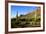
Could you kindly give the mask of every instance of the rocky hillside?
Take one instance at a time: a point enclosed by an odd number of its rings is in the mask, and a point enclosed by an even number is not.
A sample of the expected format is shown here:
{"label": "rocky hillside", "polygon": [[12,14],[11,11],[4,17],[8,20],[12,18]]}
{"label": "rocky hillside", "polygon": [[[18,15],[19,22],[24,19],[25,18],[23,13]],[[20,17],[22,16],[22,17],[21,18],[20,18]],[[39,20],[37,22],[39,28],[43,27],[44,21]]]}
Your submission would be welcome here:
{"label": "rocky hillside", "polygon": [[32,12],[20,17],[19,18],[23,19],[24,18],[28,19],[27,18],[29,19],[35,17],[35,14],[38,18],[41,14],[41,9],[36,9],[38,10],[32,11]]}

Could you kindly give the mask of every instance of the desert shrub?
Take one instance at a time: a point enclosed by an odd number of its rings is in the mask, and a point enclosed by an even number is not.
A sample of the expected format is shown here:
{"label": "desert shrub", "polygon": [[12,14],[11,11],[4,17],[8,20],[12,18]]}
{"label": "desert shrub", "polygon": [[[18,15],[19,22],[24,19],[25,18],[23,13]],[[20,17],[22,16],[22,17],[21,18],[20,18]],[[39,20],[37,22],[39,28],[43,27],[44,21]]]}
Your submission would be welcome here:
{"label": "desert shrub", "polygon": [[25,21],[25,19],[20,19],[21,21]]}
{"label": "desert shrub", "polygon": [[17,18],[12,18],[11,21],[15,21],[16,19]]}
{"label": "desert shrub", "polygon": [[29,20],[32,21],[32,19]]}
{"label": "desert shrub", "polygon": [[40,22],[41,19],[39,18],[37,18],[36,22]]}
{"label": "desert shrub", "polygon": [[25,15],[20,15],[20,17],[23,16]]}

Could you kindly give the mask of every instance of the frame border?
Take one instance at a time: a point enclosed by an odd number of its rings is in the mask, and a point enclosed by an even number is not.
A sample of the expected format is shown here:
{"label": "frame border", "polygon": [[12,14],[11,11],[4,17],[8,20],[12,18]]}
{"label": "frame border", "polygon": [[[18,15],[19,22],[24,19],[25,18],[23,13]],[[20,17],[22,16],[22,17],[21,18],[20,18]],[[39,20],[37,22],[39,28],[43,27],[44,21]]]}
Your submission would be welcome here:
{"label": "frame border", "polygon": [[[40,32],[45,31],[45,3],[41,2],[32,2],[20,1],[11,1],[5,0],[5,34],[12,33],[19,33],[30,32]],[[27,31],[18,31],[14,32],[16,31],[10,32],[8,32],[8,3],[22,3],[33,4],[42,4],[43,6],[43,30],[35,30],[29,31],[31,30]]]}

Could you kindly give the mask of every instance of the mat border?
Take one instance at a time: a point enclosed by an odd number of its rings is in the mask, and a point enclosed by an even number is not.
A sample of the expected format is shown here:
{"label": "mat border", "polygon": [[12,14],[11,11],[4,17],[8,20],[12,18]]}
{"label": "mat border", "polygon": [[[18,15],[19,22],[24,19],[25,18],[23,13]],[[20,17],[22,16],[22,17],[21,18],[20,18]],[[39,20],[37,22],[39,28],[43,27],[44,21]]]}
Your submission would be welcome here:
{"label": "mat border", "polygon": [[[40,32],[45,31],[45,3],[41,2],[32,2],[20,1],[10,1],[6,0],[5,3],[5,34],[12,33],[19,33],[30,32]],[[12,32],[8,32],[8,5],[9,1],[11,3],[22,3],[33,4],[42,4],[43,6],[43,30],[38,30],[26,31],[18,31],[14,32],[16,31]]]}

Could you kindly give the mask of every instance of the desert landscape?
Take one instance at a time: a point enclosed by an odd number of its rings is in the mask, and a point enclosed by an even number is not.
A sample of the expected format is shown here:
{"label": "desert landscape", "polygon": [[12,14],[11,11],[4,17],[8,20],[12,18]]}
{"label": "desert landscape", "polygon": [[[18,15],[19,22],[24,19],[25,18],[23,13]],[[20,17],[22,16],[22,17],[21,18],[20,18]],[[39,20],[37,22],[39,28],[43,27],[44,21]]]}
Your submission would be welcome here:
{"label": "desert landscape", "polygon": [[18,10],[16,16],[15,18],[11,18],[11,28],[20,28],[31,27],[40,27],[41,25],[40,26],[41,20],[41,9],[39,8],[35,10],[33,10],[33,11],[28,13],[24,15],[20,14],[22,15],[18,16]]}

